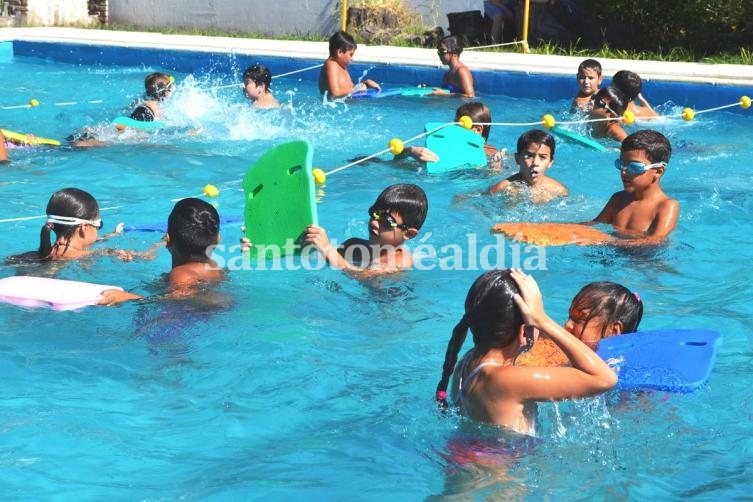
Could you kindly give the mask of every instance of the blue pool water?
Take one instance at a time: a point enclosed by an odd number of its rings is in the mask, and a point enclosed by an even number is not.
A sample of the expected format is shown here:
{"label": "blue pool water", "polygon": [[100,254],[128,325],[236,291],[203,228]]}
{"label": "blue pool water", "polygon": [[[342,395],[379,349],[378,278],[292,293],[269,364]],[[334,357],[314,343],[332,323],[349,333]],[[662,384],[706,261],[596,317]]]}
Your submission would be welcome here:
{"label": "blue pool water", "polygon": [[[724,337],[708,387],[693,394],[608,395],[604,398],[540,406],[540,443],[520,447],[507,469],[459,466],[458,446],[477,440],[494,443],[502,437],[496,429],[437,414],[433,397],[450,333],[461,314],[465,293],[480,270],[414,271],[398,277],[359,282],[335,271],[232,271],[216,293],[227,307],[214,310],[155,302],[61,313],[0,305],[0,364],[5,382],[0,391],[0,490],[7,499],[296,499],[304,497],[414,500],[445,495],[514,500],[561,500],[732,499],[746,496],[753,480],[750,385],[751,280],[753,187],[750,114],[734,110],[707,113],[688,123],[668,118],[653,125],[671,139],[676,150],[662,184],[682,205],[678,227],[665,247],[638,251],[573,247],[547,248],[545,270],[534,271],[552,317],[564,322],[570,299],[587,281],[614,280],[640,292],[646,307],[642,328],[686,327],[715,329]],[[271,146],[291,139],[306,139],[314,145],[314,164],[329,169],[383,149],[391,137],[407,138],[422,131],[424,122],[450,120],[458,100],[409,97],[323,106],[312,79],[275,80],[277,98],[292,105],[292,112],[256,112],[235,89],[209,90],[235,80],[247,63],[217,55],[193,74],[176,70],[179,91],[166,108],[179,128],[145,138],[116,139],[111,147],[84,151],[56,149],[13,150],[0,182],[0,220],[42,215],[51,192],[70,185],[88,190],[99,200],[108,230],[116,223],[139,224],[165,221],[175,198],[199,194],[207,182],[219,186],[218,209],[224,216],[242,213],[241,178],[253,161]],[[476,234],[479,248],[495,241],[488,228],[498,221],[581,221],[593,218],[621,183],[612,163],[616,153],[602,154],[560,141],[551,175],[570,187],[570,198],[544,206],[511,202],[500,197],[455,200],[456,195],[483,189],[499,177],[480,170],[431,177],[411,167],[369,162],[332,175],[319,194],[319,220],[332,237],[365,236],[366,209],[385,186],[400,182],[418,183],[427,191],[431,207],[420,238],[437,247],[468,242],[467,234]],[[60,139],[85,124],[112,136],[108,122],[141,93],[147,72],[185,67],[130,55],[118,65],[82,65],[25,55],[0,61],[2,106],[40,100],[38,108],[0,111],[2,127]],[[103,257],[65,265],[57,277],[120,285],[147,295],[160,290],[159,278],[171,265],[164,249],[155,261],[124,263]],[[530,122],[549,112],[564,118],[570,100],[481,94],[497,121]],[[36,248],[41,220],[0,221],[0,245],[5,256]],[[106,245],[143,250],[160,238],[156,233],[127,233]],[[512,149],[524,127],[492,127],[490,143]],[[708,107],[737,101],[735,90],[721,90],[718,101],[699,87],[697,103]],[[691,94],[675,101],[656,101],[665,114],[695,103]],[[235,245],[240,235],[239,223],[222,228],[223,242]],[[54,107],[51,102],[100,100],[105,103]],[[16,268],[1,264],[0,277],[15,274]],[[183,131],[200,126],[204,132],[193,137]],[[511,246],[504,265],[512,265]]]}

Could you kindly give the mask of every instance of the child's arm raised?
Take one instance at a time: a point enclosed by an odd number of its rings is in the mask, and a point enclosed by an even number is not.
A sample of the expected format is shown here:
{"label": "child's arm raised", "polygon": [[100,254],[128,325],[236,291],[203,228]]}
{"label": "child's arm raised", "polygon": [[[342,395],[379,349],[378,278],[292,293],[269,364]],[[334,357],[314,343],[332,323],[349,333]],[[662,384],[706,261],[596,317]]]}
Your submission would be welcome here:
{"label": "child's arm raised", "polygon": [[515,368],[519,371],[511,371],[504,375],[506,388],[517,395],[520,400],[557,400],[594,395],[608,390],[617,384],[617,376],[601,358],[587,346],[551,319],[544,310],[543,300],[538,286],[533,278],[518,270],[513,270],[511,275],[522,293],[514,296],[515,303],[520,309],[527,326],[535,328],[544,333],[562,350],[571,362],[572,367],[563,367]]}

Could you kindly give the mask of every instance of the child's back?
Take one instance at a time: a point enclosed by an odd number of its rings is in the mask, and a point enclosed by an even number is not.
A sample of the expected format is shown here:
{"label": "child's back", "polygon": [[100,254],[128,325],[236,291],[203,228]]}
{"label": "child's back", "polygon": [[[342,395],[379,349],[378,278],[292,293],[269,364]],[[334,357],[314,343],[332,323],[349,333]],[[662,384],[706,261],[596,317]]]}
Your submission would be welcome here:
{"label": "child's back", "polygon": [[195,198],[189,198],[178,201],[169,215],[166,238],[166,246],[172,257],[172,268],[166,277],[172,289],[189,289],[199,282],[208,282],[220,280],[223,276],[222,271],[211,258],[213,246],[219,243],[220,237],[220,220],[216,209],[205,201]]}

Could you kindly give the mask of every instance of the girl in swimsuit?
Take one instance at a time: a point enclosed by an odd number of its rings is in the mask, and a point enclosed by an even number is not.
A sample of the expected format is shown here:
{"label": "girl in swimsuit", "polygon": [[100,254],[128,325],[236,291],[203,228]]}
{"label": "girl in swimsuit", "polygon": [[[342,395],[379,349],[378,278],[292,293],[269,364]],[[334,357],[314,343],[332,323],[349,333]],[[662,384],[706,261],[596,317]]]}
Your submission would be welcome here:
{"label": "girl in swimsuit", "polygon": [[463,47],[457,36],[448,36],[441,39],[439,43],[437,52],[441,62],[449,67],[449,71],[443,76],[443,85],[446,89],[434,89],[432,95],[460,95],[464,97],[475,97],[473,78],[471,72],[460,60],[460,55],[463,51]]}
{"label": "girl in swimsuit", "polygon": [[[605,281],[588,283],[574,297],[569,308],[568,319],[564,325],[565,329],[594,350],[598,349],[599,342],[604,338],[636,332],[643,315],[643,304],[638,294],[617,283]],[[532,350],[517,360],[519,364],[527,366],[559,366],[569,364],[569,360],[555,344],[546,337],[540,337]]]}
{"label": "girl in swimsuit", "polygon": [[[437,388],[436,398],[444,408],[446,404],[449,377],[454,374],[452,394],[462,413],[476,420],[504,427],[520,433],[535,435],[536,401],[551,401],[591,396],[608,390],[618,383],[616,375],[591,349],[552,320],[544,311],[542,297],[534,278],[517,270],[503,270],[484,273],[474,282],[466,298],[464,316],[454,329],[446,353],[442,376]],[[521,367],[516,364],[517,356],[533,347],[540,331],[549,337],[568,357],[571,367]],[[458,354],[465,340],[469,328],[473,334],[474,346],[455,367]]]}

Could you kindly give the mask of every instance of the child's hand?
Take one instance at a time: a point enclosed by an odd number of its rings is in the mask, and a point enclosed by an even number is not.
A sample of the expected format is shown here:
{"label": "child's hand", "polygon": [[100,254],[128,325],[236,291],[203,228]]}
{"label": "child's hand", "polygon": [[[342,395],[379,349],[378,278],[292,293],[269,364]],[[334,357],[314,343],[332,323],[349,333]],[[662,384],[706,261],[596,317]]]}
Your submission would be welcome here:
{"label": "child's hand", "polygon": [[378,90],[381,91],[381,88],[379,84],[373,80],[369,79],[368,79],[363,82],[363,84],[368,88],[373,88]]}
{"label": "child's hand", "polygon": [[507,152],[507,148],[502,148],[504,149],[499,150],[494,154],[492,155],[491,160],[492,163],[499,163],[503,162]]}
{"label": "child's hand", "polygon": [[249,252],[252,246],[252,244],[250,240],[249,239],[245,237],[241,237],[240,240],[240,245],[241,253],[245,253]]}
{"label": "child's hand", "polygon": [[252,245],[251,241],[247,238],[245,236],[245,230],[246,230],[245,226],[241,226],[241,231],[244,235],[240,237],[240,244],[241,254],[249,252],[252,246]]}
{"label": "child's hand", "polygon": [[107,306],[113,305],[125,302],[125,301],[141,299],[143,297],[129,292],[116,289],[110,289],[102,292],[99,299],[96,304],[98,305]]}
{"label": "child's hand", "polygon": [[431,95],[439,95],[446,96],[451,94],[451,93],[444,89],[440,88],[433,88]]}
{"label": "child's hand", "polygon": [[422,162],[436,162],[440,160],[436,153],[425,147],[415,147],[411,146],[408,150],[409,155]]}
{"label": "child's hand", "polygon": [[316,225],[309,225],[306,229],[303,235],[303,242],[314,245],[319,251],[326,254],[327,248],[331,246],[326,232],[323,228]]}
{"label": "child's hand", "polygon": [[544,310],[543,299],[538,285],[532,276],[526,274],[520,270],[516,269],[511,269],[511,276],[520,290],[520,294],[514,294],[514,301],[519,308],[526,324],[539,329],[548,317]]}

